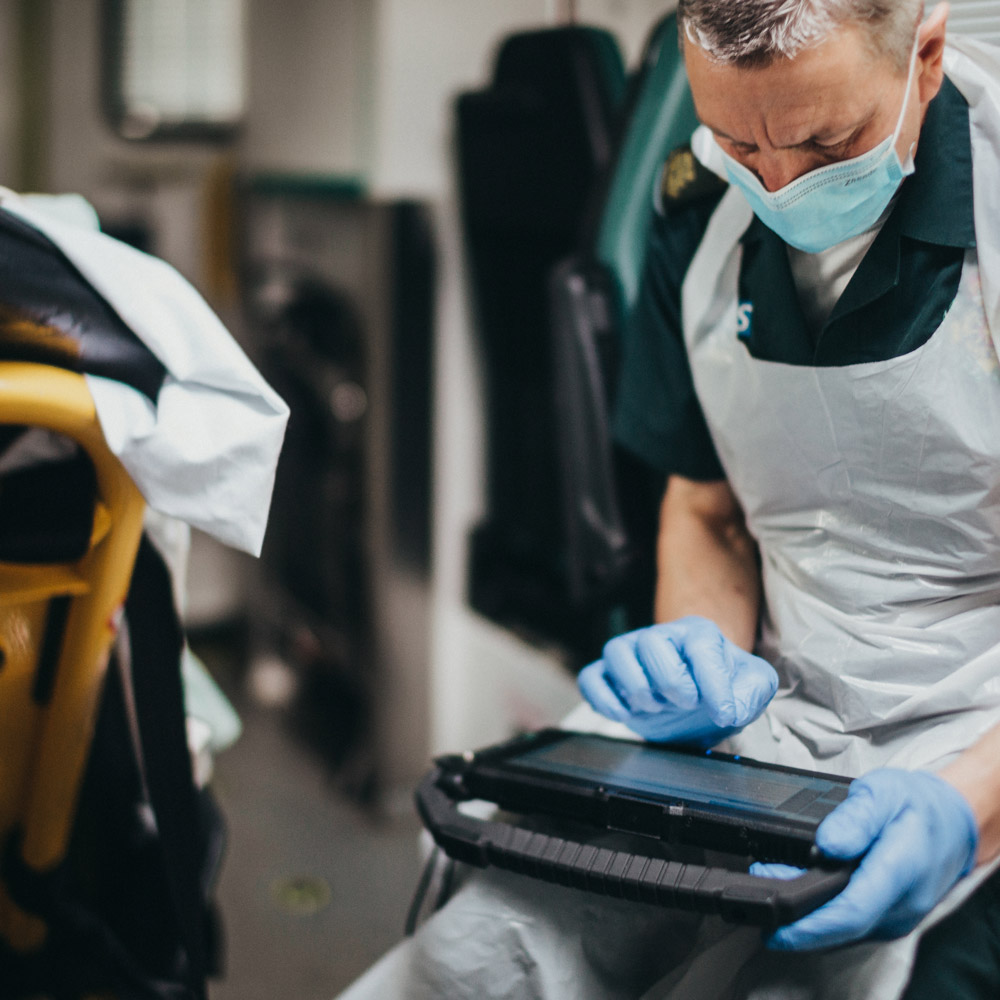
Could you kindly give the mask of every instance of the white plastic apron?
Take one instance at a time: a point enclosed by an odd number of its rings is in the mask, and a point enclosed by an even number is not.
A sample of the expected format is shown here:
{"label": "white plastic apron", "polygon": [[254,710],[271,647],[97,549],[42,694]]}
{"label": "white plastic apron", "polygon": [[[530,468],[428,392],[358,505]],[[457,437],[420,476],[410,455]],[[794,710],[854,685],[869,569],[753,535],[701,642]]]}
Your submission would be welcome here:
{"label": "white plastic apron", "polygon": [[[958,294],[941,326],[921,349],[887,361],[821,369],[756,360],[736,337],[741,236],[753,218],[742,193],[732,188],[717,209],[686,277],[683,294],[685,336],[696,389],[723,466],[761,551],[766,615],[760,652],[778,668],[783,686],[764,718],[735,741],[743,753],[855,775],[890,762],[931,767],[967,745],[1000,716],[1000,368],[983,299],[977,253],[967,253]],[[987,255],[996,224],[976,229]],[[976,171],[984,158],[973,129]]]}
{"label": "white plastic apron", "polygon": [[[759,725],[739,743],[744,753],[856,775],[884,763],[924,732],[913,763],[930,764],[957,750],[998,715],[1000,704],[1000,365],[985,321],[975,252],[968,253],[958,294],[942,325],[922,348],[891,361],[817,369],[756,360],[736,337],[736,290],[740,252],[731,246],[718,290],[726,307],[706,309],[688,325],[689,351],[695,384],[721,460],[761,552],[768,621],[760,651],[782,675],[782,689],[767,712],[768,732]],[[741,196],[736,192],[719,207],[718,226],[705,243],[705,263],[720,259],[723,235],[746,227]],[[706,287],[697,258],[691,271],[692,288]]]}

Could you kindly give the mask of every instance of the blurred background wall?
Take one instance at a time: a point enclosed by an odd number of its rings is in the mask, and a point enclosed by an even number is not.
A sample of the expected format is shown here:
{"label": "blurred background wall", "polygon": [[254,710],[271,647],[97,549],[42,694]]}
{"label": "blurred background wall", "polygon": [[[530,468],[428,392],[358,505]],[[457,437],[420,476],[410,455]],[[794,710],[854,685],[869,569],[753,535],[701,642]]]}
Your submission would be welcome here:
{"label": "blurred background wall", "polygon": [[[361,314],[368,342],[365,552],[369,559],[378,765],[387,785],[406,784],[421,772],[430,752],[485,741],[559,716],[574,700],[572,679],[560,653],[471,612],[465,595],[468,530],[482,513],[484,476],[481,374],[470,310],[455,178],[454,103],[457,94],[487,84],[499,39],[513,31],[563,23],[571,16],[612,30],[633,63],[653,22],[670,6],[662,0],[582,0],[577,4],[535,0],[247,0],[244,17],[246,111],[240,128],[226,138],[136,141],[115,133],[102,107],[102,74],[107,70],[101,0],[0,0],[0,178],[13,189],[80,192],[96,206],[105,229],[138,241],[176,266],[202,291],[255,359],[263,358],[266,334],[255,310],[255,296],[296,269],[348,294]],[[412,484],[393,483],[392,350],[393,207],[415,205],[424,221],[432,255],[430,366],[422,412],[428,413],[427,470],[426,541],[401,540],[393,524]],[[189,617],[198,626],[241,614],[259,584],[257,569],[199,538],[193,556]]]}

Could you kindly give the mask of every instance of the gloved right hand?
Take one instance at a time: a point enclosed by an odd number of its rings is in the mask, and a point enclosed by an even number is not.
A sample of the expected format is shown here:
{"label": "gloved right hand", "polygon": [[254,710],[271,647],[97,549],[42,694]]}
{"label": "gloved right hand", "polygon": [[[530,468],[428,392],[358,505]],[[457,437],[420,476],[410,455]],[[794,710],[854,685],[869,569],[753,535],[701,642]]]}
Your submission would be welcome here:
{"label": "gloved right hand", "polygon": [[711,745],[748,725],[761,714],[778,688],[778,677],[771,664],[731,643],[711,621],[698,617],[687,617],[667,624],[655,625],[618,636],[604,645],[603,658],[582,669],[577,680],[582,694],[595,710],[613,720],[622,722],[646,740]]}
{"label": "gloved right hand", "polygon": [[[822,821],[815,835],[816,846],[827,856],[844,861],[862,859],[843,892],[796,922],[778,929],[767,941],[768,947],[786,950],[827,948],[864,939],[885,940],[908,934],[975,863],[979,836],[977,820],[968,801],[955,785],[931,772],[885,768],[871,771],[851,784],[848,797]],[[794,877],[799,870],[782,865],[756,864],[750,867],[753,874],[781,878]]]}

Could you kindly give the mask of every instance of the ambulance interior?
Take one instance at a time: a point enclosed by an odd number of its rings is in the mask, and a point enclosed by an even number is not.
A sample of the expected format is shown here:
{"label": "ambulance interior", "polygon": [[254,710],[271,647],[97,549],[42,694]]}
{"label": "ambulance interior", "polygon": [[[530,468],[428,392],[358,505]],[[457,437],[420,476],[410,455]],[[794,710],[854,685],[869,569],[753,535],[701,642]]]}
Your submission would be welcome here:
{"label": "ambulance interior", "polygon": [[[556,722],[578,703],[574,675],[611,635],[650,619],[657,479],[612,446],[608,426],[617,332],[636,290],[642,240],[666,153],[688,136],[695,122],[672,34],[668,0],[0,0],[0,184],[15,191],[81,195],[95,210],[103,231],[169,262],[201,293],[291,411],[262,556],[256,560],[195,531],[186,581],[185,627],[192,648],[235,711],[230,744],[211,758],[211,785],[227,830],[216,895],[221,932],[220,969],[208,987],[212,1000],[333,997],[402,936],[426,850],[412,792],[435,754],[475,747]],[[1000,3],[953,1],[952,28],[1000,42]]]}

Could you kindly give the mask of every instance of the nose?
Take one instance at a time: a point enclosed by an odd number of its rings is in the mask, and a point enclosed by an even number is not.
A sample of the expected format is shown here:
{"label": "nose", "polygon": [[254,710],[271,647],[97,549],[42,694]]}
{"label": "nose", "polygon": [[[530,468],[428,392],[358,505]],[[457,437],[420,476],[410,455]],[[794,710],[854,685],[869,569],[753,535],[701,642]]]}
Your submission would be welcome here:
{"label": "nose", "polygon": [[774,150],[757,154],[750,166],[766,189],[770,192],[775,192],[813,169],[817,164],[800,152],[792,150]]}

